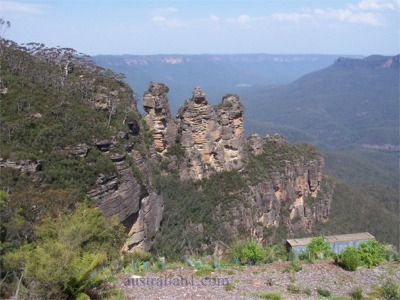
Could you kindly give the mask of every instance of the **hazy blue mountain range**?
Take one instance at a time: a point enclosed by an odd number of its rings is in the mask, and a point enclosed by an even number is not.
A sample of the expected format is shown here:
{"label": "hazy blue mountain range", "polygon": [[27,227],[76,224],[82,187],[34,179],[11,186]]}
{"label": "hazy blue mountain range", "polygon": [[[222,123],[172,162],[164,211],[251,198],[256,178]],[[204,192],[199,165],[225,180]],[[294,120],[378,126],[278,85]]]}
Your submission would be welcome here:
{"label": "hazy blue mountain range", "polygon": [[264,132],[275,131],[287,135],[291,141],[307,141],[326,149],[340,149],[355,145],[362,145],[370,148],[392,150],[398,149],[399,137],[399,55],[393,57],[373,55],[363,59],[338,58],[333,65],[318,71],[310,73],[287,85],[276,87],[268,87],[256,90],[246,91],[240,96],[247,109],[248,128],[252,131]]}
{"label": "hazy blue mountain range", "polygon": [[120,56],[102,55],[93,57],[94,61],[99,65],[125,74],[127,81],[138,95],[140,100],[150,81],[165,83],[170,89],[169,97],[172,112],[176,112],[185,99],[190,98],[194,87],[199,86],[205,91],[211,104],[219,102],[223,95],[228,92],[241,94],[247,90],[259,87],[289,83],[303,75],[331,65],[338,56],[334,55],[285,55],[261,54],[214,55],[206,54],[202,55],[151,55],[147,56],[135,55],[124,55]]}

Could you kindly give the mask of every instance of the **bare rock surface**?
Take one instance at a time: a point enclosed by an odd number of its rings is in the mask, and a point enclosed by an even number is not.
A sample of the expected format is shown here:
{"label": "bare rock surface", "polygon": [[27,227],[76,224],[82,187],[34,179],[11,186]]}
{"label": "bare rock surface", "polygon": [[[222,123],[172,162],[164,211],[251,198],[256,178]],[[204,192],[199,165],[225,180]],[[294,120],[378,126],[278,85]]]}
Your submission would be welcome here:
{"label": "bare rock surface", "polygon": [[148,90],[145,93],[143,99],[143,107],[147,114],[145,117],[147,124],[152,130],[152,134],[153,144],[156,152],[161,153],[169,146],[175,144],[176,132],[176,125],[172,117],[168,101],[168,94],[169,88],[165,85],[161,83],[151,83]]}
{"label": "bare rock surface", "polygon": [[206,178],[216,172],[226,170],[240,170],[243,166],[244,153],[243,148],[245,140],[243,127],[244,109],[237,95],[227,95],[223,97],[222,102],[215,107],[209,104],[206,95],[200,88],[196,87],[193,92],[192,98],[186,101],[184,105],[178,112],[177,119],[182,135],[182,146],[185,152],[185,160],[180,170],[181,178],[185,180],[190,179],[196,180]]}

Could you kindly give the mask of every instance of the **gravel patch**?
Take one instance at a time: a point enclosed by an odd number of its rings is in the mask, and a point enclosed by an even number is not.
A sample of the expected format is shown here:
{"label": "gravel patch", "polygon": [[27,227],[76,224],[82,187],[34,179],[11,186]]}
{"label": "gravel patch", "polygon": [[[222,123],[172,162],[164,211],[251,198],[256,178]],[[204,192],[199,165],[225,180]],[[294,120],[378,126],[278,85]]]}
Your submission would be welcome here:
{"label": "gravel patch", "polygon": [[285,262],[254,266],[240,267],[228,267],[214,271],[207,275],[197,276],[193,268],[180,268],[158,272],[147,272],[140,276],[126,273],[118,275],[118,286],[124,292],[125,298],[129,300],[138,299],[222,299],[261,299],[261,295],[270,292],[280,292],[285,299],[325,299],[318,294],[317,289],[328,290],[331,294],[331,298],[338,296],[349,296],[355,289],[360,288],[365,296],[370,293],[387,279],[391,279],[400,284],[400,263],[387,262],[373,269],[360,268],[353,272],[346,271],[330,262],[325,261],[312,263],[301,262],[302,269],[298,272],[284,272],[284,269],[291,263]]}

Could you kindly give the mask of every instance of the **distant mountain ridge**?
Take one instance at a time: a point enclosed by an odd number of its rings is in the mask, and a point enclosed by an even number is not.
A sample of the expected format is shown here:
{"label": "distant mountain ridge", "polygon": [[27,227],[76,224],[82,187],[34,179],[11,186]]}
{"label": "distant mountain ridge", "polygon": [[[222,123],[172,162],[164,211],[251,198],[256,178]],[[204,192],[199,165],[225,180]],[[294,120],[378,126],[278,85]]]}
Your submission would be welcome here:
{"label": "distant mountain ridge", "polygon": [[251,131],[265,132],[264,130],[285,133],[292,141],[305,141],[314,143],[325,148],[338,149],[355,145],[385,145],[399,145],[399,55],[393,56],[384,56],[374,55],[363,59],[343,58],[338,58],[331,66],[304,76],[288,85],[249,91],[241,95],[248,110]]}
{"label": "distant mountain ridge", "polygon": [[400,55],[392,56],[372,55],[362,59],[349,58],[341,57],[336,60],[334,64],[336,66],[343,66],[343,67],[356,69],[357,68],[399,68]]}
{"label": "distant mountain ridge", "polygon": [[268,54],[264,54],[205,54],[191,55],[169,54],[147,55],[132,55],[128,54],[124,55],[99,55],[94,57],[96,61],[101,61],[104,63],[111,65],[138,65],[161,64],[170,64],[205,63],[203,62],[212,63],[224,63],[228,62],[243,63],[249,63],[272,62],[277,63],[310,62],[315,62],[322,61],[327,57],[331,57],[331,55],[315,55],[311,54],[307,55],[290,55]]}
{"label": "distant mountain ridge", "polygon": [[118,56],[106,55],[93,56],[94,61],[102,67],[111,69],[116,72],[120,72],[125,74],[128,82],[140,97],[146,91],[150,81],[165,83],[170,89],[170,103],[172,112],[176,113],[180,105],[192,91],[194,87],[199,86],[206,92],[211,103],[217,103],[226,92],[241,94],[245,89],[273,85],[287,84],[308,73],[321,69],[330,65],[337,59],[339,55],[290,55],[268,54],[216,54],[182,55],[177,54],[169,55],[159,54],[161,55],[122,55]]}

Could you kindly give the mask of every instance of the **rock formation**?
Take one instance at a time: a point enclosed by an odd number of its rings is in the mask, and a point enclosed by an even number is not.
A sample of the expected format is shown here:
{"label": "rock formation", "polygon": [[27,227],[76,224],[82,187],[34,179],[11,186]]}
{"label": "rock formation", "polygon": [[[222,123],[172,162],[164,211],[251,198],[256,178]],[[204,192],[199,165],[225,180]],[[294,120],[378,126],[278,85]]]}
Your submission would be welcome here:
{"label": "rock formation", "polygon": [[[269,178],[263,178],[256,183],[249,186],[250,191],[243,197],[243,201],[238,206],[232,207],[226,211],[217,208],[216,217],[221,219],[225,230],[232,239],[245,235],[252,236],[260,242],[265,242],[271,237],[266,234],[269,228],[276,228],[283,226],[287,228],[287,236],[291,236],[298,231],[311,230],[314,223],[328,220],[332,198],[332,191],[321,191],[321,183],[323,179],[323,172],[324,162],[322,156],[317,155],[311,158],[302,157],[298,160],[284,162],[284,168],[280,171],[272,171]],[[264,154],[263,144],[268,143],[273,143],[283,151],[288,143],[284,137],[280,135],[267,136],[264,140],[254,133],[248,140],[249,149],[252,155],[259,156]]]}
{"label": "rock formation", "polygon": [[[91,148],[97,148],[115,164],[116,174],[103,174],[97,179],[96,183],[88,193],[95,205],[101,209],[106,217],[116,216],[126,228],[128,233],[128,238],[123,249],[125,251],[130,251],[137,248],[147,251],[151,249],[153,240],[160,226],[164,208],[163,197],[155,192],[151,183],[151,164],[146,154],[138,150],[146,148],[144,138],[145,130],[138,120],[127,120],[125,131],[118,132],[116,136],[108,140],[93,141],[93,145],[78,145],[74,148],[62,149],[62,153],[82,158],[87,155]],[[171,120],[167,96],[168,88],[162,84],[152,84],[145,96],[146,108],[149,114],[146,119],[153,132],[153,144],[150,148],[150,152],[163,152],[166,146],[175,141],[175,126],[168,122]],[[127,99],[116,99],[117,103],[128,103]],[[134,112],[139,115],[135,102]],[[167,130],[167,124],[169,125],[168,129],[173,128],[171,131]],[[123,96],[122,93],[115,93]]]}
{"label": "rock formation", "polygon": [[147,114],[145,117],[147,124],[152,130],[152,134],[153,144],[156,152],[163,153],[169,145],[175,144],[176,132],[176,127],[171,115],[167,94],[169,90],[167,86],[161,83],[151,83],[148,90],[145,93],[143,99],[143,107]]}
{"label": "rock formation", "polygon": [[[311,230],[313,223],[317,221],[326,221],[329,215],[331,199],[331,194],[320,192],[320,186],[323,179],[323,172],[324,162],[322,156],[317,154],[306,157],[297,154],[286,157],[285,151],[294,151],[284,136],[278,134],[268,135],[263,138],[256,134],[251,135],[247,141],[244,138],[243,124],[244,110],[237,95],[228,95],[224,96],[221,103],[215,106],[209,104],[205,93],[198,87],[194,89],[193,94],[178,111],[176,123],[170,117],[166,93],[168,89],[163,85],[156,85],[152,84],[145,96],[144,103],[145,109],[149,114],[146,118],[153,120],[150,124],[150,129],[153,133],[153,147],[160,149],[160,153],[168,149],[170,143],[165,142],[165,133],[172,128],[167,124],[177,124],[176,133],[184,154],[178,159],[174,156],[163,157],[170,169],[178,169],[181,180],[200,180],[208,177],[217,172],[234,170],[245,171],[243,175],[247,177],[245,167],[249,159],[248,154],[257,157],[264,155],[268,157],[269,153],[265,153],[264,145],[271,145],[283,154],[277,158],[283,167],[276,170],[268,169],[269,176],[249,184],[249,191],[242,195],[242,202],[225,209],[217,206],[214,218],[221,219],[225,231],[230,238],[238,237],[244,233],[252,236],[261,242],[265,241],[267,228],[287,227],[289,235],[300,230]],[[164,120],[161,127],[153,116],[154,97],[159,99],[159,110],[158,120]],[[192,226],[195,232],[199,227],[203,228],[203,224],[196,224]],[[250,151],[246,154],[246,146]]]}
{"label": "rock formation", "polygon": [[185,160],[180,169],[181,179],[202,179],[217,171],[238,169],[242,169],[244,154],[243,150],[244,142],[243,117],[243,107],[237,95],[227,95],[223,98],[221,103],[216,107],[209,105],[205,94],[200,88],[195,88],[191,99],[186,101],[184,105],[179,111],[177,117],[181,135],[181,145],[185,152]]}

